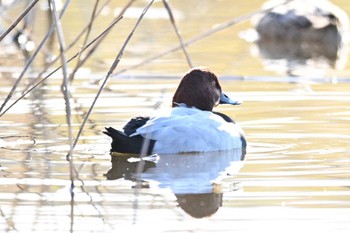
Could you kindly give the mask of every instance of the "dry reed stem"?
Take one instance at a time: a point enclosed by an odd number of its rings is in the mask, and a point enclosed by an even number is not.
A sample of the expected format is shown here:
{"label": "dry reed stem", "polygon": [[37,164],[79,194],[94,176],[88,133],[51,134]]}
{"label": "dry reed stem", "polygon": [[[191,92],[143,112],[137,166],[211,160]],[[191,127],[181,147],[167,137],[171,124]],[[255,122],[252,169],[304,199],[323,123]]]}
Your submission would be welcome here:
{"label": "dry reed stem", "polygon": [[[99,0],[96,0],[88,26],[85,38],[84,37],[84,41],[82,45],[83,47],[87,44],[88,40],[89,37],[91,32],[92,26],[96,18],[96,13],[99,2]],[[69,77],[70,82],[72,82],[76,73],[81,66],[81,56],[82,54],[80,53],[77,59],[77,62],[75,67],[71,73]]]}
{"label": "dry reed stem", "polygon": [[[77,69],[83,65],[91,56],[95,52],[107,35],[106,33],[94,46],[94,47],[90,49],[90,50],[85,56],[79,63],[79,66],[75,68]],[[127,5],[123,8],[117,17],[121,16],[131,5],[135,0],[130,0]],[[74,72],[78,71],[76,70],[72,71]]]}
{"label": "dry reed stem", "polygon": [[17,25],[30,11],[37,3],[40,0],[33,0],[33,2],[29,5],[28,6],[15,21],[0,37],[0,41],[2,41],[8,34],[9,33],[14,29]]}
{"label": "dry reed stem", "polygon": [[[286,0],[285,2],[278,4],[266,9],[254,11],[244,15],[236,17],[229,21],[221,24],[199,35],[187,40],[183,44],[185,47],[203,39],[229,27],[233,26],[239,23],[246,21],[250,19],[254,16],[258,14],[266,13],[272,10],[277,7],[288,3],[296,0]],[[149,63],[152,61],[162,57],[178,50],[182,48],[181,45],[178,45],[173,47],[158,54],[152,56],[134,65],[132,65],[123,69],[118,72],[117,72],[112,75],[118,75],[132,69],[140,67]]]}
{"label": "dry reed stem", "polygon": [[170,20],[171,23],[179,40],[181,48],[183,51],[186,58],[186,60],[190,68],[193,68],[193,64],[189,55],[184,45],[183,40],[179,32],[175,22],[175,18],[174,17],[170,6],[167,0],[162,0],[163,3],[168,13]]}
{"label": "dry reed stem", "polygon": [[[18,102],[28,94],[34,89],[46,80],[52,75],[60,69],[63,67],[61,66],[60,66],[54,70],[38,82],[29,89],[23,93],[20,97],[11,104],[7,109],[2,112],[1,111],[0,117],[2,116]],[[122,17],[119,17],[108,27],[94,39],[87,45],[69,59],[67,60],[67,64],[68,63],[74,59],[81,53],[86,50],[86,49],[97,41],[106,33],[111,30],[114,25],[122,19]]]}
{"label": "dry reed stem", "polygon": [[73,144],[73,148],[75,147],[83,130],[87,120],[91,114],[92,110],[96,103],[101,93],[109,78],[115,69],[118,65],[123,55],[125,49],[133,35],[143,18],[146,13],[152,4],[153,4],[154,0],[151,0],[150,2],[144,9],[136,23],[134,27],[128,36],[118,54],[111,66],[100,87],[88,111],[87,112],[82,124],[77,135]]}
{"label": "dry reed stem", "polygon": [[[75,168],[74,166],[72,152],[73,152],[72,141],[73,136],[72,127],[71,111],[70,98],[70,87],[69,78],[67,72],[67,61],[65,53],[65,48],[64,37],[61,22],[58,15],[55,4],[55,0],[50,0],[52,14],[56,27],[56,31],[58,39],[61,57],[62,68],[63,78],[65,106],[66,106],[66,119],[68,126],[68,134],[69,154],[68,152],[69,158],[69,173],[71,182],[70,193],[71,197],[70,204],[71,209],[70,210],[70,229],[73,233],[74,221],[74,182],[75,178],[74,173]],[[71,0],[67,0],[67,2],[69,1]]]}
{"label": "dry reed stem", "polygon": [[[52,13],[53,17],[56,27],[56,31],[58,39],[60,52],[60,57],[62,65],[63,81],[63,90],[64,98],[66,106],[66,119],[68,126],[69,131],[68,133],[69,139],[68,139],[70,147],[70,154],[72,151],[72,138],[71,117],[70,96],[70,84],[67,71],[67,61],[65,53],[65,47],[64,36],[60,19],[59,19],[55,4],[55,0],[50,0],[50,2],[52,6]],[[66,0],[69,1],[71,0]]]}
{"label": "dry reed stem", "polygon": [[[58,56],[54,58],[51,62],[47,63],[44,69],[38,74],[36,79],[31,82],[24,88],[23,93],[30,88],[30,86],[34,85],[34,83],[36,83],[38,79],[40,79],[48,69],[49,68],[60,59],[60,54],[58,54]],[[88,29],[90,27],[90,23],[86,25],[82,30],[76,37],[66,48],[65,52],[67,52],[75,45]],[[100,14],[105,7],[106,6],[108,5],[111,0],[107,0],[99,10],[96,14],[96,17]],[[115,17],[118,18],[120,17]]]}
{"label": "dry reed stem", "polygon": [[[49,31],[47,33],[44,38],[39,45],[31,57],[28,61],[26,65],[17,79],[15,83],[7,96],[4,101],[0,108],[0,114],[1,112],[0,118],[3,114],[2,111],[3,109],[6,105],[9,100],[10,100],[18,85],[24,76],[24,75],[29,68],[32,63],[43,46],[52,33],[55,28],[55,23],[53,23],[50,27]],[[67,0],[61,12],[60,17],[61,18],[65,12],[67,8],[69,1],[70,0]]]}

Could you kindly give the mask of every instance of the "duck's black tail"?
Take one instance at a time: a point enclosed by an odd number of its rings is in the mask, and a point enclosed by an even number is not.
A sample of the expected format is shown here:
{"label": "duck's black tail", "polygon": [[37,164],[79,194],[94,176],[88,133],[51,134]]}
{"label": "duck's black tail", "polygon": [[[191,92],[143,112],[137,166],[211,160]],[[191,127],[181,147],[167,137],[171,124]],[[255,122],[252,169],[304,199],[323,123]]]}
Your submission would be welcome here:
{"label": "duck's black tail", "polygon": [[[103,133],[111,137],[112,139],[111,148],[111,152],[128,153],[133,154],[137,154],[141,153],[141,150],[145,139],[141,136],[139,135],[131,137],[130,137],[123,132],[115,129],[111,127],[108,127]],[[147,150],[147,154],[151,154],[154,146],[155,142],[154,140],[150,140],[149,145]]]}

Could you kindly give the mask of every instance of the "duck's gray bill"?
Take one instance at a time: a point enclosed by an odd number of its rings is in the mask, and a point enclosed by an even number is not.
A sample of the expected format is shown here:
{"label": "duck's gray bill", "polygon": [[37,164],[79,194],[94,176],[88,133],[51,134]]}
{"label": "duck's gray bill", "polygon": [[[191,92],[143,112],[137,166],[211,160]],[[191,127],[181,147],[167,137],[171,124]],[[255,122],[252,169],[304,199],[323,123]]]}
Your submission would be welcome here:
{"label": "duck's gray bill", "polygon": [[222,93],[220,97],[220,101],[219,104],[224,104],[239,105],[243,103],[240,101],[236,101],[229,98],[226,94]]}

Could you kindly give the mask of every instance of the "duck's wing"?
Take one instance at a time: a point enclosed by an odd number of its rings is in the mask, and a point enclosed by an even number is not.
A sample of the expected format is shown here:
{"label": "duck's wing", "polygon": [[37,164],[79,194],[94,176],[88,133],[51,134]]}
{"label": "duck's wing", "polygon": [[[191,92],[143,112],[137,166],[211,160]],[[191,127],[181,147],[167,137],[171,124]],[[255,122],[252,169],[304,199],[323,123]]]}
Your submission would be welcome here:
{"label": "duck's wing", "polygon": [[143,126],[139,128],[132,136],[140,135],[142,136],[156,141],[154,149],[154,153],[169,153],[192,152],[210,151],[221,150],[226,150],[236,148],[241,148],[242,144],[239,126],[231,122],[227,122],[221,117],[208,111],[203,111],[192,108],[182,108],[178,107],[172,109],[171,114],[167,115],[162,115],[151,119]]}
{"label": "duck's wing", "polygon": [[128,122],[127,123],[123,128],[125,134],[129,136],[134,133],[135,133],[137,129],[146,124],[146,122],[151,118],[149,117],[138,116],[133,118]]}

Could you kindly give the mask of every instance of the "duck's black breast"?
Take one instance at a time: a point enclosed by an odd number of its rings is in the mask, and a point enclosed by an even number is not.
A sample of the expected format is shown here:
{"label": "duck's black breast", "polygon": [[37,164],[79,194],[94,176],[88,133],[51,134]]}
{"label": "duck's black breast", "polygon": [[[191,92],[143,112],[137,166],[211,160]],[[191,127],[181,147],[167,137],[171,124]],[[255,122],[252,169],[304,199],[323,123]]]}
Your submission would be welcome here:
{"label": "duck's black breast", "polygon": [[[213,110],[213,113],[221,117],[227,122],[235,124],[235,121],[231,118],[228,116],[224,114],[219,112],[214,112]],[[245,148],[247,146],[247,142],[244,135],[242,134],[241,133],[240,137],[242,144],[242,148]]]}
{"label": "duck's black breast", "polygon": [[235,121],[231,118],[228,116],[224,114],[219,112],[214,112],[213,110],[213,113],[223,118],[226,122],[230,122],[235,123]]}

